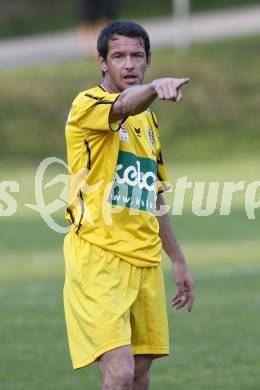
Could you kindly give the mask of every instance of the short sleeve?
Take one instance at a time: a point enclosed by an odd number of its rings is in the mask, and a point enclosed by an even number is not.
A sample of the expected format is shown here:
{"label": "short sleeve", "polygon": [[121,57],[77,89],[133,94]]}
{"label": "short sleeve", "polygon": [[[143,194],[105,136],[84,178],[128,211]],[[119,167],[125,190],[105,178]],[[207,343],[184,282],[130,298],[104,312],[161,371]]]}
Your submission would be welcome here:
{"label": "short sleeve", "polygon": [[172,187],[169,181],[169,180],[166,168],[163,160],[160,142],[159,136],[158,125],[157,119],[154,113],[151,110],[151,114],[154,126],[155,142],[156,153],[157,165],[157,192],[160,193],[168,191],[170,191]]}
{"label": "short sleeve", "polygon": [[86,91],[78,95],[73,104],[73,111],[74,115],[69,118],[73,121],[73,116],[80,128],[84,130],[112,131],[118,131],[120,127],[124,120],[120,119],[118,122],[112,123],[109,122],[110,111],[113,104],[121,94],[112,94],[105,92],[101,95],[96,95]]}

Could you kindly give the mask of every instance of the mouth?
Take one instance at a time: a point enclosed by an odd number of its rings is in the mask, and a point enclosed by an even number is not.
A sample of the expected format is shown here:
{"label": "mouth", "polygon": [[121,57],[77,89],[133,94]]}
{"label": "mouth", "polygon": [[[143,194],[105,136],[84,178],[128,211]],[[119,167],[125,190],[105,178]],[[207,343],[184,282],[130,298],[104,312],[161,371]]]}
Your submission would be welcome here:
{"label": "mouth", "polygon": [[132,74],[127,74],[129,75],[126,75],[122,78],[128,83],[134,83],[138,80],[136,76]]}

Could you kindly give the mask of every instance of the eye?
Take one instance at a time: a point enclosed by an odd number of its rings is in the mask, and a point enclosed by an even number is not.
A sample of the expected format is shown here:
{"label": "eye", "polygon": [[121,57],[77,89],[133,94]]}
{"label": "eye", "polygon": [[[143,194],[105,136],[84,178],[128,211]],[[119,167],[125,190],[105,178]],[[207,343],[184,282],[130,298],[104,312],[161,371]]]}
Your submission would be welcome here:
{"label": "eye", "polygon": [[144,55],[141,53],[136,53],[134,54],[134,58],[136,58],[138,60],[140,60],[144,58]]}

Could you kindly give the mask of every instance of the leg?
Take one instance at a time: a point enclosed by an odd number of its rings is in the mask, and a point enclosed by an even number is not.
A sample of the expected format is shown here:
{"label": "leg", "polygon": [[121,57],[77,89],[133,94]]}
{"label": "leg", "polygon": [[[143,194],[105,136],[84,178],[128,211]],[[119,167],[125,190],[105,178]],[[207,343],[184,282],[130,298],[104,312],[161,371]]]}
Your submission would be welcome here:
{"label": "leg", "polygon": [[135,361],[134,383],[133,390],[149,390],[150,379],[150,375],[149,370],[151,366],[152,362],[152,355],[135,355],[134,359]]}
{"label": "leg", "polygon": [[134,374],[134,358],[130,346],[123,346],[109,351],[102,355],[99,360],[99,365],[101,370],[102,376],[102,390],[132,390],[133,386]]}

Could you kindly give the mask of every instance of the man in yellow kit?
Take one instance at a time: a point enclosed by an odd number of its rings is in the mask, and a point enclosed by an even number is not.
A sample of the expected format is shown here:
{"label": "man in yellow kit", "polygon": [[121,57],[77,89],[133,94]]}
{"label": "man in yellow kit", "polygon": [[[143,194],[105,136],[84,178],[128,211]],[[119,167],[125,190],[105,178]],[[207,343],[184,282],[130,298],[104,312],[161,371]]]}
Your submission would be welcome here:
{"label": "man in yellow kit", "polygon": [[144,390],[149,388],[149,370],[153,359],[169,355],[168,327],[162,274],[160,262],[162,246],[172,262],[177,289],[172,305],[179,309],[187,304],[190,312],[194,301],[194,286],[182,251],[172,232],[167,214],[163,212],[165,208],[162,192],[168,189],[166,172],[162,158],[156,116],[148,107],[156,98],[178,102],[182,99],[181,88],[190,79],[163,78],[155,80],[148,84],[142,84],[145,72],[150,64],[150,44],[148,34],[140,25],[129,21],[110,22],[100,33],[97,44],[99,61],[104,78],[102,84],[80,93],[73,102],[66,128],[68,163],[70,174],[70,197],[66,218],[73,228],[65,238],[64,247],[66,270],[66,277],[64,289],[64,303],[70,351],[74,370],[98,361],[102,375],[102,389],[117,390],[125,389]]}

